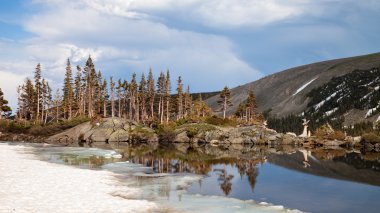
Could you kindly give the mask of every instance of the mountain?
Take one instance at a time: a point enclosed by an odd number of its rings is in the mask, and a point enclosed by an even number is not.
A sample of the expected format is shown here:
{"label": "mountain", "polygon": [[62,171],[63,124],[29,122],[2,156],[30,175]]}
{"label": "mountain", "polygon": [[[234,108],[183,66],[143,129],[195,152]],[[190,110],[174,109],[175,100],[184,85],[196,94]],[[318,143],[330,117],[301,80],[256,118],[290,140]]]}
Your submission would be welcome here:
{"label": "mountain", "polygon": [[[377,86],[380,85],[380,79],[376,77],[380,75],[380,52],[375,54],[332,60],[320,62],[293,68],[267,76],[259,80],[231,89],[231,101],[233,106],[228,109],[228,114],[233,114],[236,110],[237,106],[246,99],[250,88],[254,89],[258,105],[258,111],[262,112],[270,110],[272,116],[281,117],[289,115],[304,115],[316,118],[326,116],[333,119],[348,113],[352,115],[346,119],[351,119],[354,123],[369,118],[376,120],[372,115],[376,114],[380,99],[378,97],[380,92]],[[218,102],[220,96],[216,95],[204,101],[215,110],[219,109]],[[368,112],[371,116],[365,116]],[[368,109],[373,109],[370,113]]]}

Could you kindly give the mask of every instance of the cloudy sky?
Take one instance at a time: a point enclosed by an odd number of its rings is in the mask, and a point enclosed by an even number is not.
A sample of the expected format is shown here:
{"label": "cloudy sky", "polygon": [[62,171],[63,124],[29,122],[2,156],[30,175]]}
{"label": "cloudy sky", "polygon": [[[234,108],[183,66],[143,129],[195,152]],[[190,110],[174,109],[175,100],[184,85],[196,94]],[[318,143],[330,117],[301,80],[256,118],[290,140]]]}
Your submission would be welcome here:
{"label": "cloudy sky", "polygon": [[189,84],[194,92],[219,90],[225,85],[232,87],[240,85],[288,68],[313,62],[376,52],[380,52],[380,1],[376,0],[209,0],[32,0],[0,0],[0,86],[15,107],[16,87],[28,76],[32,76],[36,64],[40,62],[43,68],[43,75],[56,87],[60,87],[64,74],[66,58],[70,58],[74,65],[82,65],[90,54],[94,58],[96,67],[106,75],[118,78],[129,78],[132,72],[147,72],[151,66],[156,76],[160,71],[170,70],[173,77],[182,76],[185,84]]}

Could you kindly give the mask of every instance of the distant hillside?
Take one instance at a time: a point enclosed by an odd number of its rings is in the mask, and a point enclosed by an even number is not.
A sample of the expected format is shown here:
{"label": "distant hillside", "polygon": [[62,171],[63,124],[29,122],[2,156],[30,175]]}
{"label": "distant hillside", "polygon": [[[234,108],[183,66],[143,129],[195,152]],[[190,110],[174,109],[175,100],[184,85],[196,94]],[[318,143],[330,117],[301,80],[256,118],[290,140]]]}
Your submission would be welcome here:
{"label": "distant hillside", "polygon": [[[271,115],[279,117],[283,117],[291,114],[298,115],[304,113],[315,118],[319,117],[322,118],[328,116],[331,120],[335,116],[345,114],[347,123],[349,119],[355,122],[363,120],[365,117],[374,120],[378,119],[373,115],[378,112],[379,90],[377,86],[380,85],[379,73],[380,61],[380,53],[333,60],[315,63],[294,68],[270,75],[259,80],[231,89],[231,99],[233,106],[229,108],[228,113],[233,114],[240,102],[244,101],[247,97],[249,89],[253,88],[255,92],[258,104],[259,111],[271,110]],[[217,102],[220,96],[216,95],[204,101],[215,110],[219,109]],[[368,111],[376,107],[369,117],[365,115]],[[358,116],[364,118],[358,120]],[[323,104],[320,103],[325,100]]]}
{"label": "distant hillside", "polygon": [[362,121],[380,121],[380,116],[377,115],[380,109],[380,67],[367,70],[357,70],[342,76],[332,78],[329,82],[319,87],[315,88],[306,95],[310,99],[307,107],[302,114],[320,124],[322,124],[328,121],[340,120],[346,124],[344,125],[350,125]]}

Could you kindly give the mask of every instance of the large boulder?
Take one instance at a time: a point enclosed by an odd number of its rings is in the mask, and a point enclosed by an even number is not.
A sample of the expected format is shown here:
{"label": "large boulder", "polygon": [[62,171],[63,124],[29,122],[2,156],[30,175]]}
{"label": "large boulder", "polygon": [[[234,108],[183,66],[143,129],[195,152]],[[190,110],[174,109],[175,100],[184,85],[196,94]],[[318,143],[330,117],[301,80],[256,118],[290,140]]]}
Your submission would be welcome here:
{"label": "large boulder", "polygon": [[280,140],[284,136],[275,131],[259,125],[248,126],[238,127],[224,127],[207,124],[186,124],[179,127],[175,130],[175,142],[203,142],[214,144],[228,144],[261,143],[267,143],[270,141],[276,141]]}
{"label": "large boulder", "polygon": [[157,142],[158,140],[157,136],[153,130],[147,127],[142,126],[133,121],[125,119],[119,118],[106,118],[95,124],[88,122],[84,123],[53,136],[47,139],[48,142],[54,143],[73,144],[80,143],[107,142],[105,143],[114,142]]}

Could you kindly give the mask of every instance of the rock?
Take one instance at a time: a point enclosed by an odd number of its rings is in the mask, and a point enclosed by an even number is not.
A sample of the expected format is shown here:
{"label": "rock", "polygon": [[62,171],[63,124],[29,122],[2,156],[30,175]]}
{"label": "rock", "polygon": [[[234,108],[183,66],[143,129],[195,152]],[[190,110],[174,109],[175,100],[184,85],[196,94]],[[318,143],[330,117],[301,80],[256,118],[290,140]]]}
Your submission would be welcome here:
{"label": "rock", "polygon": [[366,151],[371,151],[376,147],[370,143],[365,143],[364,146]]}
{"label": "rock", "polygon": [[46,140],[51,143],[60,143],[75,144],[79,142],[83,143],[84,141],[88,143],[97,142],[125,142],[129,141],[138,142],[158,142],[158,137],[152,129],[138,125],[136,122],[120,118],[106,118],[99,122],[99,125],[93,125],[89,122],[84,123],[74,127],[56,135],[50,137]]}
{"label": "rock", "polygon": [[230,138],[229,142],[235,144],[241,144],[246,142],[246,139],[241,137],[235,137],[231,139]]}
{"label": "rock", "polygon": [[295,133],[291,132],[287,132],[286,135],[293,136],[293,137],[297,137],[297,135]]}
{"label": "rock", "polygon": [[204,134],[204,140],[207,142],[211,142],[213,140],[219,140],[223,138],[225,138],[225,136],[224,136],[222,131],[218,130],[213,130],[209,131],[206,131]]}
{"label": "rock", "polygon": [[282,139],[282,144],[287,145],[293,144],[295,143],[295,139],[296,137],[290,134],[285,134]]}
{"label": "rock", "polygon": [[323,142],[323,146],[328,147],[337,147],[343,145],[347,143],[346,141],[330,140]]}
{"label": "rock", "polygon": [[124,129],[119,129],[113,132],[112,133],[109,138],[109,142],[128,142],[130,139],[130,135],[127,130],[126,132]]}
{"label": "rock", "polygon": [[272,141],[276,141],[277,139],[278,138],[274,135],[270,135],[272,136],[269,136],[268,135],[267,140]]}
{"label": "rock", "polygon": [[187,136],[187,132],[183,131],[185,132],[182,132],[176,135],[174,142],[175,140],[175,142],[184,143],[188,143],[190,142],[190,138]]}

